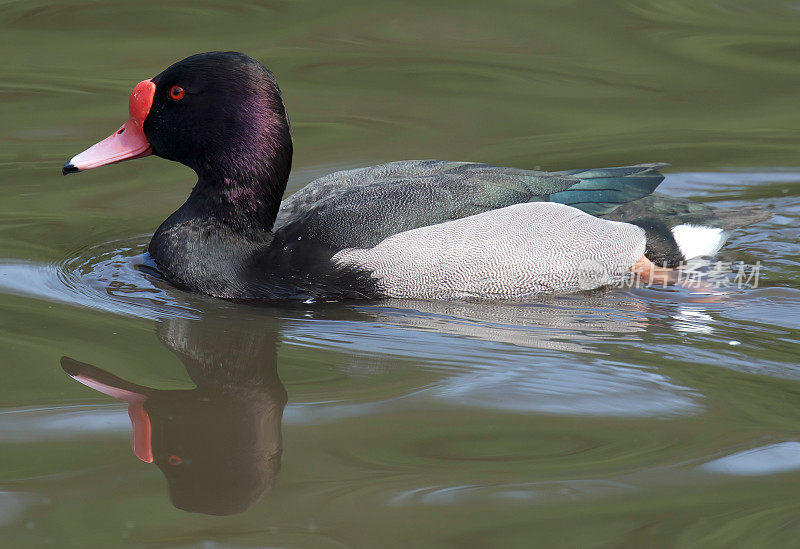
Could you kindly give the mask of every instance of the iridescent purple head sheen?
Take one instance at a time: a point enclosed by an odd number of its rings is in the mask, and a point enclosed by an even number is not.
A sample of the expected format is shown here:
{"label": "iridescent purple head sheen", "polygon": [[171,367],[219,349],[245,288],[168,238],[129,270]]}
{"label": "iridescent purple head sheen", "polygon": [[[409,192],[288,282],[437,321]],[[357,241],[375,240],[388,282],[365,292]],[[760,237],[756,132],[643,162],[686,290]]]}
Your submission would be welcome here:
{"label": "iridescent purple head sheen", "polygon": [[[157,86],[153,106],[144,126],[145,133],[153,147],[154,154],[183,163],[198,172],[199,181],[192,194],[210,204],[221,218],[227,218],[233,224],[256,224],[261,227],[271,228],[291,169],[292,147],[289,122],[278,85],[272,73],[256,60],[238,52],[212,52],[192,56],[172,65],[152,80]],[[185,89],[186,95],[179,101],[171,100],[167,92],[175,84]]]}

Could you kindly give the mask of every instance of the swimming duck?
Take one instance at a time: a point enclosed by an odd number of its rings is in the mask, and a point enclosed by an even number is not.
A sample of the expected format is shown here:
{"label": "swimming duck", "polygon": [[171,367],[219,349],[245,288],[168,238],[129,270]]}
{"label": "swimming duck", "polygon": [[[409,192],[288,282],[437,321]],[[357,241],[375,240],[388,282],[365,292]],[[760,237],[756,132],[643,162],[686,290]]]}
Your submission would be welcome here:
{"label": "swimming duck", "polygon": [[197,172],[198,180],[186,202],[164,221],[153,236],[147,251],[167,280],[183,288],[227,299],[346,298],[396,297],[434,299],[483,298],[519,298],[545,292],[572,292],[613,284],[635,275],[652,280],[693,257],[713,254],[723,245],[731,229],[769,218],[769,214],[757,208],[722,210],[653,192],[663,179],[659,171],[665,164],[547,172],[441,160],[403,161],[333,173],[317,180],[282,201],[291,167],[293,149],[288,116],[274,74],[253,58],[239,52],[211,52],[190,56],[134,87],[129,100],[129,118],[114,134],[72,158],[62,169],[65,175],[151,154],[182,163]]}

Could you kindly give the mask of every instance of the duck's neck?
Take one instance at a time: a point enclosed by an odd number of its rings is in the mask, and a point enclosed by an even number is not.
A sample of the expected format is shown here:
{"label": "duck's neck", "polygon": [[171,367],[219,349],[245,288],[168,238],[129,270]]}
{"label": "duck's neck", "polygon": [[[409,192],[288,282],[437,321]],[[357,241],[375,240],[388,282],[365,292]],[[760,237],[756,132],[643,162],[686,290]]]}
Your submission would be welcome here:
{"label": "duck's neck", "polygon": [[255,238],[259,240],[264,233],[269,233],[272,229],[289,176],[292,159],[292,145],[290,138],[281,144],[270,148],[256,158],[233,158],[210,163],[206,166],[197,166],[198,180],[187,202],[193,202],[193,207],[199,214],[212,219],[244,238]]}
{"label": "duck's neck", "polygon": [[254,260],[272,241],[272,229],[287,181],[291,165],[292,149],[291,140],[287,139],[264,153],[235,161],[233,156],[194,166],[199,179],[187,201],[160,226],[152,238],[148,251],[161,267],[162,271],[173,283],[219,297],[239,297],[247,293],[247,276]]}

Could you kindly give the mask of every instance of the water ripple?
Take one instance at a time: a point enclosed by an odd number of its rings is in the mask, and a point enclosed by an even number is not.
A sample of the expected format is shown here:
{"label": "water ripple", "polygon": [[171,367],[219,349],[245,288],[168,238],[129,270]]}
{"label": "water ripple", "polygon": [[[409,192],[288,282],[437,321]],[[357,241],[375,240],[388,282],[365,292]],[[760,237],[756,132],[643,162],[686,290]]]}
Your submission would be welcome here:
{"label": "water ripple", "polygon": [[144,252],[148,237],[139,236],[128,239],[113,241],[87,248],[55,265],[21,261],[0,260],[0,292],[42,299],[47,301],[103,310],[117,314],[154,319],[172,316],[195,318],[199,317],[199,309],[190,301],[196,296],[188,296],[184,299],[181,292],[143,272],[151,263]]}

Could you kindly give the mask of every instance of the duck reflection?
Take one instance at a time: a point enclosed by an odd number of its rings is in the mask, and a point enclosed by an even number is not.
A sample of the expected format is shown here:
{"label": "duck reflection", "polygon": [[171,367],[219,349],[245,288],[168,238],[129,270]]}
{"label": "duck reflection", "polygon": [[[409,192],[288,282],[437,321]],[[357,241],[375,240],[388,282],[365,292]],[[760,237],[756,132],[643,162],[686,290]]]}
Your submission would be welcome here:
{"label": "duck reflection", "polygon": [[[391,407],[414,406],[427,399],[495,410],[593,416],[658,416],[695,413],[702,409],[695,392],[658,373],[601,356],[619,351],[622,342],[634,349],[648,344],[648,326],[659,317],[669,317],[670,311],[632,293],[600,292],[578,296],[556,296],[521,303],[449,302],[389,300],[357,306],[336,304],[276,309],[191,301],[182,313],[204,311],[202,319],[170,318],[156,323],[158,339],[180,359],[196,388],[189,390],[160,390],[132,383],[99,368],[64,357],[61,367],[80,383],[128,403],[134,453],[145,462],[156,463],[167,479],[172,503],[182,510],[219,515],[244,512],[272,487],[281,466],[281,423],[288,396],[277,374],[277,346],[282,337],[320,350],[343,352],[341,368],[359,375],[395,365],[396,356],[424,362],[424,391],[413,373],[406,388],[397,390],[409,398],[391,402]],[[293,408],[296,416],[316,421],[358,412],[347,403]],[[476,340],[515,345],[518,350],[483,347]],[[528,353],[525,349],[540,349],[546,352]]]}
{"label": "duck reflection", "polygon": [[189,390],[160,390],[135,384],[94,366],[65,357],[61,360],[62,368],[73,378],[94,389],[126,402],[133,429],[132,442],[133,451],[142,461],[155,463],[167,478],[171,501],[175,507],[188,511],[216,515],[229,515],[245,511],[273,486],[280,468],[282,448],[281,421],[287,398],[286,391],[277,374],[277,332],[247,319],[205,317],[201,321],[172,318],[157,325],[158,338],[181,360],[196,388]]}

